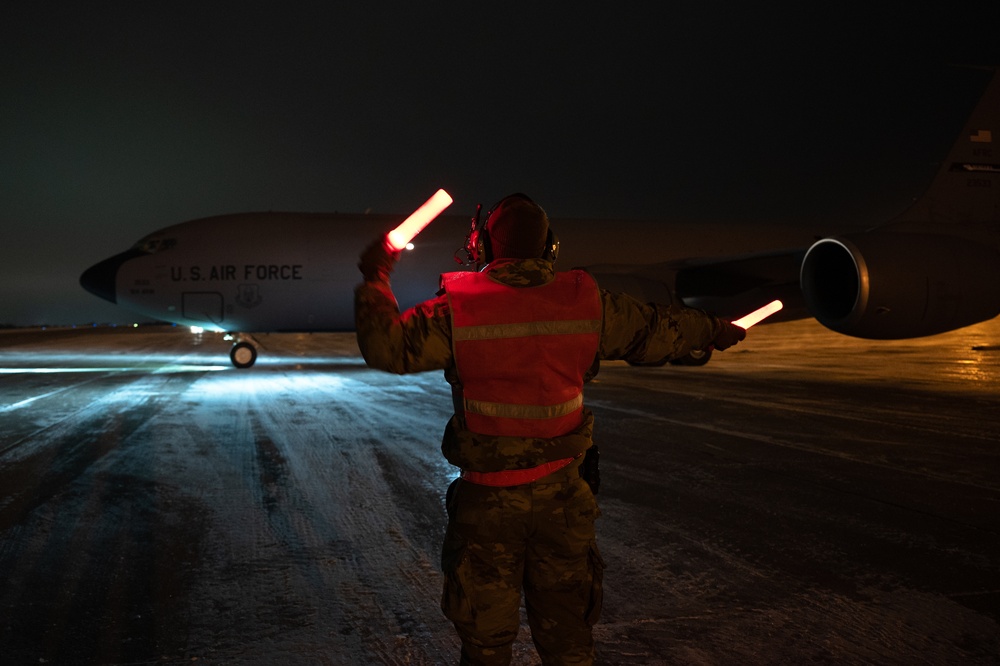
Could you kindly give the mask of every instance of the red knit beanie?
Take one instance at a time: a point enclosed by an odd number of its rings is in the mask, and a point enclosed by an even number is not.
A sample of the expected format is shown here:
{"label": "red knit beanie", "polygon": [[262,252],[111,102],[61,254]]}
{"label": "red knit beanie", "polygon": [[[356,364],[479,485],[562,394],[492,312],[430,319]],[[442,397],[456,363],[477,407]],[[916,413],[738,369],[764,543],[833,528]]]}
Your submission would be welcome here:
{"label": "red knit beanie", "polygon": [[544,253],[549,224],[545,210],[523,195],[511,195],[500,202],[493,210],[487,220],[486,227],[491,247],[492,258],[540,258]]}

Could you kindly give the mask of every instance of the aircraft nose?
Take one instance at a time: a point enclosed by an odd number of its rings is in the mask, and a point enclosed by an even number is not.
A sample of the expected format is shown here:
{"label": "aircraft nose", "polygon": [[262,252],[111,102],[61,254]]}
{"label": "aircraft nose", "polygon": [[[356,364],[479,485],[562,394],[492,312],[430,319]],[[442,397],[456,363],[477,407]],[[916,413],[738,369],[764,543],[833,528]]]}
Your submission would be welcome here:
{"label": "aircraft nose", "polygon": [[80,281],[81,286],[89,292],[112,303],[117,303],[116,286],[116,278],[119,267],[127,261],[143,253],[134,251],[127,251],[104,260],[88,268],[81,274]]}

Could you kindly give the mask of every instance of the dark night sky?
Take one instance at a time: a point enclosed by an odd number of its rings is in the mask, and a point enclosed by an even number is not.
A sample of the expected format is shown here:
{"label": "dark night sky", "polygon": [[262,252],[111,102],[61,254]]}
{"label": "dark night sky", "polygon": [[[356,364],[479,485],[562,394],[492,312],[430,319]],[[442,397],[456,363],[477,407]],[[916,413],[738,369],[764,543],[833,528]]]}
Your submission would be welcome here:
{"label": "dark night sky", "polygon": [[0,324],[26,325],[128,320],[129,315],[84,292],[76,282],[81,271],[159,227],[197,217],[252,209],[407,213],[442,186],[457,198],[449,212],[465,214],[512,191],[527,191],[555,217],[662,217],[684,219],[780,220],[803,224],[894,214],[926,184],[989,76],[949,64],[998,65],[1000,3],[939,3],[939,10],[899,2],[856,11],[839,4],[665,3],[527,3],[265,3],[21,2],[0,8]]}

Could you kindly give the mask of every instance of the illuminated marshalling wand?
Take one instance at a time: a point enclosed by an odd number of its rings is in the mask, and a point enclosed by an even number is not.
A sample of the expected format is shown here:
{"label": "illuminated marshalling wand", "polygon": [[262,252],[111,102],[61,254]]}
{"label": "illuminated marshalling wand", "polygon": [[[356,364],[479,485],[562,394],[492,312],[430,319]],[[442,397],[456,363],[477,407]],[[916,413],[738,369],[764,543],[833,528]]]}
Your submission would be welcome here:
{"label": "illuminated marshalling wand", "polygon": [[389,232],[387,236],[389,244],[396,250],[403,250],[415,236],[419,234],[425,227],[453,202],[452,198],[444,189],[439,189],[436,193],[393,230]]}
{"label": "illuminated marshalling wand", "polygon": [[752,326],[782,309],[783,305],[780,300],[775,300],[760,308],[748,314],[741,318],[731,322],[731,323],[744,329],[748,329]]}

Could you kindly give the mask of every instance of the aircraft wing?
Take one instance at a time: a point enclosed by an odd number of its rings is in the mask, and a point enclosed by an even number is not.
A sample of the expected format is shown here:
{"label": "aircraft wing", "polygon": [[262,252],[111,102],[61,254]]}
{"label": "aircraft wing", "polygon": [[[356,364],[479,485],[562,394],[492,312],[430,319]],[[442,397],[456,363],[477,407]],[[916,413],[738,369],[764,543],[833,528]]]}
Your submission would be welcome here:
{"label": "aircraft wing", "polygon": [[799,269],[807,248],[802,248],[728,257],[675,260],[646,266],[601,264],[586,267],[601,287],[613,291],[623,291],[644,302],[670,303],[675,302],[708,311],[728,319],[735,319],[775,299],[781,300],[785,305],[783,311],[768,321],[784,321],[809,317],[799,286]]}

